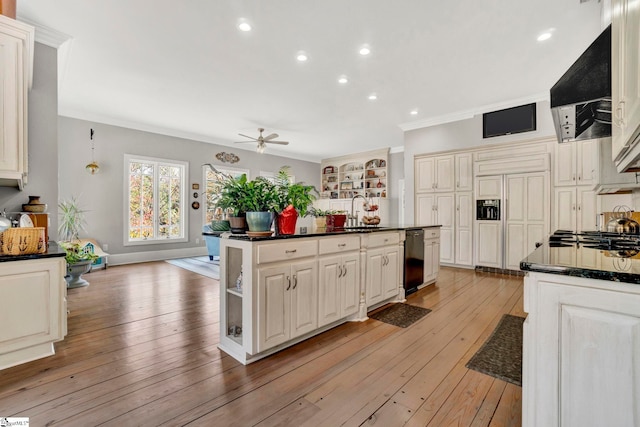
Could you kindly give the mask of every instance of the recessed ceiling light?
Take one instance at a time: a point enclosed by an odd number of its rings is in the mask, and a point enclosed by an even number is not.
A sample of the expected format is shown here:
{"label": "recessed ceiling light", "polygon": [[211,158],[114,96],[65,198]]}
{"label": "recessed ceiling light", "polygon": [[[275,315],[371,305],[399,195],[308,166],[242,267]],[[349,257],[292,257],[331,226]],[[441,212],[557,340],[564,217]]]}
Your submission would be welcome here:
{"label": "recessed ceiling light", "polygon": [[412,115],[416,115],[418,114],[418,110],[414,110],[416,109],[413,110],[409,113]]}
{"label": "recessed ceiling light", "polygon": [[550,39],[552,35],[551,32],[544,32],[538,36],[537,41],[544,41]]}
{"label": "recessed ceiling light", "polygon": [[369,47],[367,46],[362,46],[359,51],[360,54],[364,56],[369,55],[371,51]]}
{"label": "recessed ceiling light", "polygon": [[372,95],[371,93],[368,97],[369,100],[376,100],[377,98],[377,96],[374,92]]}
{"label": "recessed ceiling light", "polygon": [[347,76],[343,75],[338,78],[338,82],[341,84],[345,84],[348,83],[348,79]]}
{"label": "recessed ceiling light", "polygon": [[251,31],[252,28],[250,24],[247,22],[243,20],[241,20],[238,25],[238,29],[244,32],[246,32]]}
{"label": "recessed ceiling light", "polygon": [[298,52],[296,56],[296,59],[301,62],[307,61],[308,59],[308,57],[306,53],[304,52]]}

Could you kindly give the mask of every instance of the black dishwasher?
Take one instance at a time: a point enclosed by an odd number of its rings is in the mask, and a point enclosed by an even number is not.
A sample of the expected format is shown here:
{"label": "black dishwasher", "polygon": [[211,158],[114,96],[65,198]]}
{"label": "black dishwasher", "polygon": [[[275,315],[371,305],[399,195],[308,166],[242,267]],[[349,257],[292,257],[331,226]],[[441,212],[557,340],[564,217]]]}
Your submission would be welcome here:
{"label": "black dishwasher", "polygon": [[424,283],[424,229],[407,229],[406,232],[404,266],[404,282],[405,294],[408,295],[416,291],[420,285]]}

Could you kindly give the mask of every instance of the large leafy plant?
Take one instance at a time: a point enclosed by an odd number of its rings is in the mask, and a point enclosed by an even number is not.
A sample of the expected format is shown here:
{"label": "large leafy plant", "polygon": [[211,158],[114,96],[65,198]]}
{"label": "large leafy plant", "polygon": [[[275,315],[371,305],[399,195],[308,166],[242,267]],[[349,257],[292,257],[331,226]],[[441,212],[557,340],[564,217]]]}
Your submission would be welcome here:
{"label": "large leafy plant", "polygon": [[303,217],[307,215],[309,207],[316,198],[317,191],[314,186],[306,185],[302,182],[294,183],[291,182],[291,177],[288,166],[283,166],[278,172],[275,178],[275,186],[277,190],[277,201],[275,207],[276,212],[282,212],[287,206],[292,205],[299,215]]}
{"label": "large leafy plant", "polygon": [[58,228],[59,240],[68,241],[78,240],[79,231],[84,230],[85,221],[84,214],[85,216],[85,211],[79,208],[77,198],[73,197],[69,200],[63,200],[58,204],[59,210],[59,224]]}
{"label": "large leafy plant", "polygon": [[251,211],[273,211],[277,198],[277,192],[273,183],[262,177],[258,177],[250,182],[244,174],[238,177],[227,176],[221,182],[216,199],[215,205],[230,213],[234,216],[238,216]]}

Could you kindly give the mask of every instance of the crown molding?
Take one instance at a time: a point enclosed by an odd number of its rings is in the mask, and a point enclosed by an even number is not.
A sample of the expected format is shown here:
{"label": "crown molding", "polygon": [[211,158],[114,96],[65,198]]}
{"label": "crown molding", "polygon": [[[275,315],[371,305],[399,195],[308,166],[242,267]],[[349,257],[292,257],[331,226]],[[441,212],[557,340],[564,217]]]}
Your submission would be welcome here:
{"label": "crown molding", "polygon": [[491,104],[487,104],[476,108],[433,117],[413,122],[403,123],[398,125],[403,131],[407,131],[439,125],[472,118],[477,115],[487,112],[499,110],[525,104],[542,101],[549,101],[550,97],[549,92],[545,92],[532,95],[526,97],[518,98]]}
{"label": "crown molding", "polygon": [[50,28],[41,25],[28,19],[18,15],[18,20],[34,27],[35,29],[35,41],[40,43],[57,49],[65,43],[73,38],[72,36],[66,34]]}

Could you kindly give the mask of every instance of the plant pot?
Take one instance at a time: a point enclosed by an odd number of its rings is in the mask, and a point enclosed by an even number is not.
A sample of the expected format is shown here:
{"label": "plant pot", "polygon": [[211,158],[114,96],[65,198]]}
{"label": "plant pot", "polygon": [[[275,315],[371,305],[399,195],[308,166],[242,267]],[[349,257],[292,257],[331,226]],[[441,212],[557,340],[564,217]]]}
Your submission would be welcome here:
{"label": "plant pot", "polygon": [[326,230],[326,217],[317,217],[315,218],[315,222],[316,230],[318,231],[322,231]]}
{"label": "plant pot", "polygon": [[232,234],[244,234],[247,229],[247,224],[245,216],[231,216],[228,218],[230,225],[230,229]]}
{"label": "plant pot", "polygon": [[67,276],[64,277],[67,283],[67,288],[75,288],[79,287],[88,286],[89,282],[80,276],[90,271],[92,262],[90,259],[85,261],[81,261],[73,264],[67,264]]}
{"label": "plant pot", "polygon": [[246,219],[250,232],[265,232],[270,230],[273,222],[274,216],[274,212],[246,212]]}
{"label": "plant pot", "polygon": [[284,235],[288,235],[295,234],[296,226],[298,215],[297,211],[293,208],[294,207],[290,205],[286,208],[278,215],[277,220],[278,234]]}
{"label": "plant pot", "polygon": [[337,229],[343,229],[346,222],[346,214],[331,214],[326,217],[327,230],[330,231]]}

